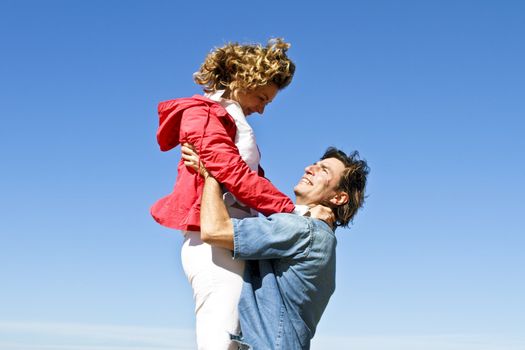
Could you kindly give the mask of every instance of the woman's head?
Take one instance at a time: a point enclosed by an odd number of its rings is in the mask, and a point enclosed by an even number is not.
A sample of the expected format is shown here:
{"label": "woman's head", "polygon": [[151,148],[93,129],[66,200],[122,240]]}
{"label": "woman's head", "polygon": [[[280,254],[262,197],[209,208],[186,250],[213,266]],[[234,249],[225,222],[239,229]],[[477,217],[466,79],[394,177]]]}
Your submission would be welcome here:
{"label": "woman's head", "polygon": [[[295,71],[295,64],[287,57],[286,52],[290,45],[279,38],[270,40],[265,47],[259,44],[243,45],[236,43],[230,43],[214,50],[209,54],[194,77],[196,83],[203,86],[204,90],[208,92],[219,90],[226,90],[226,97],[236,100],[241,106],[246,115],[255,112],[263,113],[264,106],[274,98],[277,92],[290,84]],[[257,98],[262,103],[255,103]]]}

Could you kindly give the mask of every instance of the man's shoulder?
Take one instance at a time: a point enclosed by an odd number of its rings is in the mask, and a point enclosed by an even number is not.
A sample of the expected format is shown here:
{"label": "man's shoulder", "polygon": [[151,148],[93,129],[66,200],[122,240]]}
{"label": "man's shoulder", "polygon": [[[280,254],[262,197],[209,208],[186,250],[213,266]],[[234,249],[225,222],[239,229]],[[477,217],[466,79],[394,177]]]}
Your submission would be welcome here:
{"label": "man's shoulder", "polygon": [[257,225],[266,225],[270,224],[277,226],[281,226],[293,228],[305,228],[308,224],[308,218],[303,216],[298,215],[291,213],[276,213],[268,216],[267,217],[263,216],[251,217],[240,219],[236,219],[232,218],[233,221],[237,223],[242,223],[244,222]]}
{"label": "man's shoulder", "polygon": [[273,220],[287,222],[294,224],[301,223],[308,226],[311,230],[327,232],[332,234],[334,233],[328,224],[323,221],[319,219],[313,218],[309,216],[300,215],[292,213],[276,213],[266,217],[257,217],[260,219]]}
{"label": "man's shoulder", "polygon": [[264,219],[281,223],[284,225],[289,225],[293,228],[295,224],[296,225],[300,224],[300,227],[305,228],[303,227],[309,226],[309,220],[310,218],[292,213],[276,213],[264,218]]}
{"label": "man's shoulder", "polygon": [[306,216],[299,215],[291,213],[276,213],[266,217],[262,216],[240,219],[232,219],[234,222],[234,229],[248,228],[252,228],[255,226],[269,230],[286,232],[291,233],[297,233],[302,232],[310,234],[314,233],[334,236],[333,230],[324,221]]}

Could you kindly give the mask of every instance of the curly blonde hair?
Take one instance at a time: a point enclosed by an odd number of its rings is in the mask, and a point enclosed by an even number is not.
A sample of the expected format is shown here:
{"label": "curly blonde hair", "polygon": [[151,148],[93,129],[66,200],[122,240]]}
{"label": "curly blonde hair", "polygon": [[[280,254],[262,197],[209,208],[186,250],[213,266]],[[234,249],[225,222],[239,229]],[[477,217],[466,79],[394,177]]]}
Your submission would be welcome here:
{"label": "curly blonde hair", "polygon": [[287,86],[291,83],[295,70],[295,64],[287,57],[286,52],[290,45],[281,38],[270,39],[265,47],[259,44],[249,44],[243,45],[236,43],[229,43],[222,47],[214,49],[206,58],[199,70],[193,75],[196,83],[203,86],[204,91],[208,92],[227,89],[232,92],[250,90],[272,83],[280,90]]}

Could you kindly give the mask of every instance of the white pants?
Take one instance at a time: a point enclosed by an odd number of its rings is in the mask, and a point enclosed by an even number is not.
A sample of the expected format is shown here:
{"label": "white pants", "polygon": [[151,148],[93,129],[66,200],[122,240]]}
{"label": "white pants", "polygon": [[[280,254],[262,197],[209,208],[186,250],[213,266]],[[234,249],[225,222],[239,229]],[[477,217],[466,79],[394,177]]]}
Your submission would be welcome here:
{"label": "white pants", "polygon": [[230,339],[229,334],[239,334],[238,303],[242,287],[243,280],[244,262],[232,259],[232,252],[223,248],[213,247],[201,240],[199,232],[188,231],[184,232],[185,238],[181,253],[182,266],[193,290],[195,304],[197,345],[199,350],[234,350],[238,348]]}

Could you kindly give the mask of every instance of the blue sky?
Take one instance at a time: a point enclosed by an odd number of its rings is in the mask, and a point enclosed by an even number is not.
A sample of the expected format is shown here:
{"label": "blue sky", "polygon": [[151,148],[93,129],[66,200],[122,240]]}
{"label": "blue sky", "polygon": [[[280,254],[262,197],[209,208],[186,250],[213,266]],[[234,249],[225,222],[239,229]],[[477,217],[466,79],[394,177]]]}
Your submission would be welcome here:
{"label": "blue sky", "polygon": [[338,230],[337,289],[319,325],[312,349],[399,350],[524,350],[525,299],[523,205],[525,169],[524,163],[525,4],[519,1],[417,1],[229,2],[221,8],[216,2],[134,1],[5,1],[0,2],[0,111],[1,209],[0,232],[0,350],[88,349],[101,350],[194,349],[192,296],[179,262],[180,233],[159,227],[149,216],[149,206],[173,187],[179,150],[161,154],[155,141],[157,102],[201,92],[191,79],[208,51],[229,41],[260,42],[279,36],[292,43],[289,54],[298,67],[293,83],[279,94],[263,115],[248,118],[255,130],[268,177],[289,196],[305,165],[315,161],[329,145],[360,152],[371,167],[367,202],[350,229]]}

